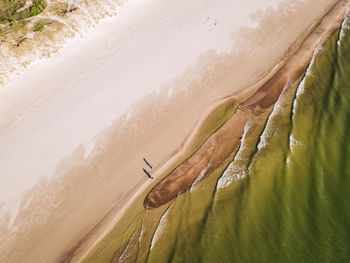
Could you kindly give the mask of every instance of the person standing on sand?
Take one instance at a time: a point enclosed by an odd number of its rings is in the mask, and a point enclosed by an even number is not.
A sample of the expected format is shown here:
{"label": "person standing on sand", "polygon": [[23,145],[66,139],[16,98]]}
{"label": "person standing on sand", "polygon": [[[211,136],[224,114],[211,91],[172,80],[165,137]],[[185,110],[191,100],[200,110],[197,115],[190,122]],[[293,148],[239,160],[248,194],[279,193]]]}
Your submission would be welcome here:
{"label": "person standing on sand", "polygon": [[144,162],[152,169],[154,169],[152,167],[145,158],[143,158]]}
{"label": "person standing on sand", "polygon": [[143,170],[146,174],[148,177],[148,178],[153,180],[154,179],[143,167]]}

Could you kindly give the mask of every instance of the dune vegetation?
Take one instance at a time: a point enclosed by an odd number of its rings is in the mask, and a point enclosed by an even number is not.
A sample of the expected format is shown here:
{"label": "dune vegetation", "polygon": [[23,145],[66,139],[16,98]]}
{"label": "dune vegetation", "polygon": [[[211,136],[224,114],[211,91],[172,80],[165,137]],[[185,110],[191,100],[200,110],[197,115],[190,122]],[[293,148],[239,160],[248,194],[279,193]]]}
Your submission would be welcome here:
{"label": "dune vegetation", "polygon": [[47,6],[47,4],[45,0],[36,0],[32,1],[24,0],[1,0],[0,3],[0,23],[10,22],[13,21],[25,19],[40,14]]}

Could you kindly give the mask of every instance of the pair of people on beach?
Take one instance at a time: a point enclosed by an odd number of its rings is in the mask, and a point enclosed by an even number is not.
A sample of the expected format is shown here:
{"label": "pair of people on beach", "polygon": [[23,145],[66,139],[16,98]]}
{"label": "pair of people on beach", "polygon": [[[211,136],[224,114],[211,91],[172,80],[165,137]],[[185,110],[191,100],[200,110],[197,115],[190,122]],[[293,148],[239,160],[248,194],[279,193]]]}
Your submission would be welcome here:
{"label": "pair of people on beach", "polygon": [[[143,168],[143,170],[148,177],[150,179],[154,179],[147,170]],[[151,170],[152,168],[152,167],[147,161],[144,157],[143,159],[146,164],[146,165],[150,167]]]}

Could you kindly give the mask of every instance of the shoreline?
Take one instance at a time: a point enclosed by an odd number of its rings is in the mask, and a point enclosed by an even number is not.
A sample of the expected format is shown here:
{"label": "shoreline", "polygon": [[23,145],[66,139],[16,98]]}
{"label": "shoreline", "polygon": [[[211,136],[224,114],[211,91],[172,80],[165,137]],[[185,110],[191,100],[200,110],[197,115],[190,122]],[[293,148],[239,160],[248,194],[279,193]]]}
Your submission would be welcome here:
{"label": "shoreline", "polygon": [[[245,88],[254,84],[274,68],[278,72],[278,66],[298,38],[315,25],[313,21],[319,19],[335,1],[317,1],[317,8],[312,8],[311,0],[304,6],[298,6],[299,11],[284,17],[281,7],[264,11],[263,16],[257,16],[257,28],[242,27],[239,31],[240,41],[232,45],[229,53],[203,49],[197,52],[200,56],[192,62],[180,60],[181,75],[169,79],[155,90],[165,69],[177,74],[173,67],[176,61],[152,61],[158,68],[154,75],[158,82],[145,82],[142,76],[150,76],[140,62],[150,62],[145,44],[152,51],[158,42],[152,42],[154,36],[159,37],[159,32],[164,32],[165,36],[180,35],[187,28],[204,33],[205,38],[192,40],[201,44],[209,42],[220,43],[227,45],[232,42],[225,39],[217,39],[215,34],[222,35],[220,26],[224,24],[224,19],[217,25],[211,20],[207,21],[205,12],[197,18],[201,25],[197,26],[188,6],[189,2],[183,0],[179,14],[168,23],[158,26],[165,19],[150,15],[152,19],[148,25],[134,32],[137,36],[151,28],[151,34],[124,45],[129,49],[129,56],[113,57],[119,50],[105,56],[96,64],[91,60],[71,54],[72,64],[61,73],[56,66],[41,70],[28,70],[33,74],[29,77],[31,88],[25,82],[6,92],[14,98],[21,95],[26,103],[38,98],[28,112],[25,104],[6,109],[8,96],[1,97],[6,103],[0,111],[1,117],[9,117],[14,114],[16,123],[6,127],[6,119],[0,125],[0,133],[5,134],[0,142],[7,157],[6,147],[14,153],[17,159],[13,168],[20,169],[29,177],[45,167],[49,160],[54,168],[53,174],[39,179],[35,186],[23,196],[16,217],[10,219],[11,227],[7,227],[8,219],[0,218],[0,230],[4,240],[0,239],[0,261],[27,262],[46,262],[64,260],[79,261],[79,256],[95,245],[101,235],[113,229],[117,214],[126,217],[137,200],[143,197],[143,187],[151,187],[154,182],[147,181],[138,170],[143,165],[142,156],[153,162],[155,180],[160,180],[169,160],[174,160],[173,166],[177,166],[192,154],[235,110],[243,93],[248,97],[254,92],[253,88],[248,92]],[[125,66],[125,60],[131,71],[126,76],[142,75],[136,87],[153,90],[129,106],[125,114],[120,114],[120,95],[117,91],[118,77],[114,68],[118,65]],[[99,44],[89,37],[82,42],[84,50],[91,51],[103,49],[103,42]],[[172,49],[177,50],[180,42],[165,38],[167,45],[161,50],[169,54]],[[77,147],[55,157],[52,153],[62,146],[75,143]],[[221,4],[214,10],[216,15],[232,14],[226,4]],[[84,143],[84,139],[89,134],[96,137],[92,145]],[[43,155],[37,167],[27,159]],[[30,153],[22,160],[23,146],[30,146]],[[88,65],[89,70],[80,75],[80,63]],[[66,130],[77,124],[81,127],[73,134]],[[10,142],[19,139],[24,140],[17,143],[21,148],[16,149]],[[6,137],[8,133],[21,132],[20,136]],[[184,55],[193,52],[183,44]],[[18,80],[25,80],[29,73],[18,76]],[[25,162],[30,163],[34,170],[26,169]],[[135,212],[143,208],[141,199]],[[131,223],[120,218],[125,227]],[[111,119],[104,124],[100,119],[106,120],[106,116]],[[200,121],[204,117],[209,119],[209,123]],[[237,100],[227,96],[235,93]],[[219,108],[212,105],[214,101],[220,104]],[[6,167],[6,163],[1,168],[6,175]],[[30,139],[32,135],[39,136],[34,140]],[[159,6],[149,5],[159,11]],[[95,83],[99,89],[92,89]],[[45,78],[39,76],[49,73]],[[219,103],[222,98],[226,104]],[[213,0],[211,5],[218,6]],[[68,55],[75,50],[68,50]],[[193,130],[199,134],[194,136]],[[53,136],[50,140],[45,136]],[[105,107],[109,102],[111,107]],[[28,127],[23,126],[24,121]],[[207,9],[212,12],[212,7]]]}
{"label": "shoreline", "polygon": [[[286,61],[273,76],[264,83],[252,96],[240,103],[237,110],[234,114],[227,122],[208,138],[204,144],[189,158],[183,163],[177,167],[157,184],[152,189],[147,195],[144,201],[144,205],[145,209],[149,209],[156,208],[167,203],[186,191],[196,182],[207,174],[209,174],[224,163],[227,158],[232,159],[238,149],[245,125],[250,118],[255,115],[259,115],[264,112],[275,103],[285,87],[295,82],[306,69],[315,52],[331,35],[339,26],[345,15],[345,6],[344,2],[340,1],[318,22],[316,22],[317,26],[312,30],[302,42],[300,47],[295,46],[295,51],[292,49],[283,61]],[[324,21],[329,17],[334,18],[334,22],[329,25]]]}
{"label": "shoreline", "polygon": [[[338,29],[340,24],[344,17],[346,3],[343,1],[338,1],[330,10],[307,30],[305,32],[306,37],[299,39],[294,43],[280,62],[262,79],[257,83],[242,91],[218,101],[210,106],[203,114],[192,133],[187,138],[175,155],[168,160],[165,164],[162,164],[161,169],[157,171],[157,174],[164,174],[168,170],[175,170],[170,168],[180,159],[184,159],[183,157],[192,140],[198,135],[200,128],[207,120],[211,113],[221,106],[225,105],[229,100],[244,101],[240,104],[244,107],[249,107],[253,103],[256,107],[259,101],[263,101],[258,92],[268,86],[270,82],[274,83],[278,82],[275,77],[279,75],[288,62],[302,49],[308,51],[306,56],[303,56],[303,66],[300,66],[295,69],[293,80],[296,81],[301,73],[306,68],[314,53],[314,50],[321,46],[328,40],[332,33]],[[152,183],[150,183],[143,186],[135,193],[130,201],[117,214],[108,228],[104,230],[91,248],[84,252],[80,251],[76,254],[80,253],[84,254],[81,258],[75,255],[73,261],[65,261],[68,262],[76,262],[77,257],[79,262],[86,260],[93,251],[98,245],[117,225],[125,214],[131,207],[136,205],[134,201],[140,200]],[[278,97],[284,86],[276,85],[281,91],[276,93]],[[320,34],[322,34],[315,40],[309,40]],[[320,30],[324,26],[328,27],[324,31]],[[313,45],[310,52],[310,44]],[[270,95],[267,91],[265,95]],[[182,165],[176,165],[177,168]],[[325,20],[332,20],[330,21],[323,21]],[[305,43],[309,41],[312,43]],[[221,125],[217,128],[220,129]],[[166,175],[163,179],[167,177]]]}

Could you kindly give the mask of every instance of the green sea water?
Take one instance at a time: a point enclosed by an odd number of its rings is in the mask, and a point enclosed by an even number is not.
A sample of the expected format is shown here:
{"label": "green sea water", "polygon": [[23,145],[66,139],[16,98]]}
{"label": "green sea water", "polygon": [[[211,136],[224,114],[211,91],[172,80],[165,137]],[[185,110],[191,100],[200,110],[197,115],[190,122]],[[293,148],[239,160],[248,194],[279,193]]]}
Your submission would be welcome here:
{"label": "green sea water", "polygon": [[[272,262],[350,262],[350,21],[344,21],[341,27],[323,47],[316,51],[314,57],[305,73],[297,82],[288,84],[275,105],[264,114],[247,122],[240,148],[231,163],[226,164],[166,206],[139,214],[131,228],[133,234],[121,252],[114,255],[113,262]],[[147,220],[155,221],[153,228],[147,225]]]}
{"label": "green sea water", "polygon": [[217,180],[206,179],[194,189],[171,204],[161,220],[152,241],[151,250],[147,258],[149,262],[350,262],[350,35],[347,22],[343,22],[341,31],[335,33],[331,39],[318,51],[302,79],[287,89],[280,97],[265,123],[260,126],[247,124],[241,147],[233,161]]}

